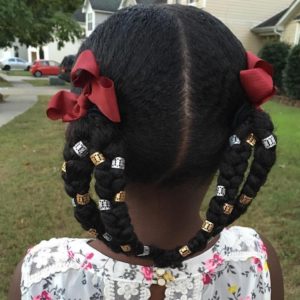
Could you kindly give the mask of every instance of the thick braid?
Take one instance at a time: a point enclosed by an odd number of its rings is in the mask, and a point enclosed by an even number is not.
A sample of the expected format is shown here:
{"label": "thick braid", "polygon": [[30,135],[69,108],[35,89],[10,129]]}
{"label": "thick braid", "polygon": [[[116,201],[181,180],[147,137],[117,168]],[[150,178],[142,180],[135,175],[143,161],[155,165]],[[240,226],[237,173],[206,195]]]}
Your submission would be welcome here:
{"label": "thick braid", "polygon": [[235,208],[231,216],[231,222],[237,219],[241,214],[245,213],[249,205],[256,196],[262,186],[265,182],[270,171],[276,160],[276,145],[277,141],[276,137],[273,133],[274,127],[272,122],[268,114],[262,111],[255,111],[253,121],[253,133],[257,140],[254,150],[254,156],[246,182],[241,190],[241,194],[236,200]]}
{"label": "thick braid", "polygon": [[115,197],[124,192],[126,182],[123,168],[113,168],[112,164],[118,160],[122,163],[124,161],[124,148],[122,139],[117,125],[109,121],[99,114],[98,116],[95,116],[95,128],[93,132],[91,142],[93,151],[97,152],[98,151],[104,155],[105,161],[95,166],[94,175],[96,181],[95,185],[95,189],[101,201],[109,201],[109,204],[105,205],[104,209],[101,209],[101,218],[105,227],[105,238],[114,251],[118,252],[122,251],[126,253],[133,253],[137,254],[143,252],[143,246],[138,240],[133,228],[126,203],[122,201],[115,201]]}
{"label": "thick braid", "polygon": [[[93,123],[90,118],[86,117],[71,123],[67,130],[67,139],[63,154],[65,161],[64,167],[62,171],[62,177],[65,183],[65,189],[68,195],[73,198],[74,211],[74,215],[78,222],[80,222],[84,230],[94,230],[98,232],[103,232],[104,228],[100,219],[100,215],[95,202],[91,199],[86,203],[78,203],[78,195],[87,195],[89,191],[92,172],[94,167],[89,158],[88,152],[90,136],[89,137],[90,128],[93,128]],[[73,149],[77,146],[79,146],[79,150],[84,150],[86,146],[86,151],[81,156]]]}
{"label": "thick braid", "polygon": [[[252,150],[250,145],[244,142],[249,134],[252,123],[252,114],[249,114],[249,117],[235,130],[233,135],[230,138],[230,142],[225,150],[223,158],[220,164],[217,191],[217,195],[212,198],[209,204],[209,208],[206,215],[207,220],[213,224],[213,229],[209,232],[202,229],[186,244],[187,248],[192,254],[205,248],[209,239],[220,232],[226,226],[230,224],[230,215],[241,184],[243,183],[244,178],[248,165],[248,161],[251,155]],[[176,267],[180,266],[184,256],[180,254],[180,249],[184,249],[179,247],[170,251],[166,251],[156,248],[151,249],[153,253],[152,255],[156,265],[163,267],[170,265],[171,266]],[[232,208],[225,211],[225,204]],[[231,142],[233,137],[235,138],[235,143]]]}

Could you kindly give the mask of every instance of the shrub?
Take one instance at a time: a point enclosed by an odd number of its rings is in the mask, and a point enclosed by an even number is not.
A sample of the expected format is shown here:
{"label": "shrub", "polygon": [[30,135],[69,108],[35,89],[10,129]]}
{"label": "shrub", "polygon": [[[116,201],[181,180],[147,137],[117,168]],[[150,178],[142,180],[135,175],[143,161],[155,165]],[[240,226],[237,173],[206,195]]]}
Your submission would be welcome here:
{"label": "shrub", "polygon": [[273,65],[274,71],[274,81],[279,90],[279,92],[283,92],[284,88],[283,87],[283,71],[286,65],[287,59],[289,53],[290,47],[291,46],[286,43],[282,42],[270,42],[265,45],[260,51],[258,55],[260,57],[268,62]]}
{"label": "shrub", "polygon": [[293,47],[288,57],[286,67],[285,66],[283,81],[284,79],[284,85],[287,95],[291,98],[296,99],[300,99],[300,45],[295,45],[297,46]]}

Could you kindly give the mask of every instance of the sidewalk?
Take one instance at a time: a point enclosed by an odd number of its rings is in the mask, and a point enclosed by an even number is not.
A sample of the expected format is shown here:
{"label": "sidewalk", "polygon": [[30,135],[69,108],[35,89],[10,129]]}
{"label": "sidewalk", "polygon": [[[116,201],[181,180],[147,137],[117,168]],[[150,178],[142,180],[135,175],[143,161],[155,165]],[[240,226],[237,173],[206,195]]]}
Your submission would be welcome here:
{"label": "sidewalk", "polygon": [[33,105],[37,100],[37,95],[47,95],[51,96],[61,89],[61,87],[50,86],[48,87],[34,87],[30,84],[21,80],[28,79],[28,77],[22,76],[9,76],[2,74],[0,76],[11,83],[14,87],[8,87],[0,88],[0,93],[4,95],[10,95],[5,98],[5,102],[0,103],[0,127],[7,123],[17,116],[23,113]]}

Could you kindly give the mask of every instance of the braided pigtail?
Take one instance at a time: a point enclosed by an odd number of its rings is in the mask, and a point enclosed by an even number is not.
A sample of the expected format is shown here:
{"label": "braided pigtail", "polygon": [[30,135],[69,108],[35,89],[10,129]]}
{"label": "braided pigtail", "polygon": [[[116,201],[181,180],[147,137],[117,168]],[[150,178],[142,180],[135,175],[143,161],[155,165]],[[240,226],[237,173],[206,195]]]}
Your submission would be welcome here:
{"label": "braided pigtail", "polygon": [[109,121],[99,114],[96,118],[94,131],[93,131],[91,144],[93,150],[91,154],[91,158],[95,164],[94,175],[96,181],[95,185],[95,189],[99,197],[99,209],[101,213],[101,218],[105,227],[105,232],[103,236],[115,252],[133,253],[136,254],[143,252],[143,246],[139,241],[134,231],[125,201],[125,188],[126,182],[124,173],[125,167],[124,148],[122,138],[119,132],[118,125]]}
{"label": "braided pigtail", "polygon": [[243,183],[245,175],[248,165],[248,161],[251,155],[252,150],[250,145],[245,142],[249,134],[252,122],[252,115],[249,113],[249,117],[235,130],[233,135],[229,139],[229,144],[226,149],[222,160],[220,164],[216,195],[210,201],[208,210],[206,214],[206,219],[201,228],[193,238],[184,246],[171,251],[159,251],[159,249],[152,249],[155,254],[155,263],[161,267],[169,265],[176,267],[180,265],[184,257],[201,250],[205,248],[209,239],[221,232],[224,227],[230,224],[230,215],[233,210],[236,198],[239,192],[240,185]]}
{"label": "braided pigtail", "polygon": [[91,175],[94,167],[89,158],[88,154],[90,146],[89,142],[90,138],[89,134],[92,127],[93,123],[89,117],[86,117],[73,122],[68,126],[66,137],[67,139],[63,154],[65,161],[62,170],[62,177],[65,183],[65,189],[67,193],[72,199],[72,203],[74,207],[74,215],[77,221],[81,223],[83,229],[88,231],[93,235],[97,232],[103,232],[104,228],[101,221],[99,212],[96,204],[90,197],[88,193],[90,188]]}
{"label": "braided pigtail", "polygon": [[253,119],[253,132],[254,136],[252,141],[255,145],[254,152],[254,156],[248,176],[239,196],[236,200],[235,208],[231,216],[231,222],[237,219],[241,214],[245,213],[249,205],[256,196],[260,189],[264,184],[270,171],[276,160],[276,151],[277,137],[273,134],[274,126],[268,114],[262,111],[255,111]]}

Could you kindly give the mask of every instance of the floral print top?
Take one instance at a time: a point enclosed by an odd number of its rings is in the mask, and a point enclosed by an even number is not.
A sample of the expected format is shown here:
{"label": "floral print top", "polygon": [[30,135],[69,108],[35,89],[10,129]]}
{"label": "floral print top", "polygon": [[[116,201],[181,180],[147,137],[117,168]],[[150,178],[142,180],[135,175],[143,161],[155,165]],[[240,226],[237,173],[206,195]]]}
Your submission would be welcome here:
{"label": "floral print top", "polygon": [[60,238],[42,242],[30,249],[24,259],[22,267],[21,292],[23,300],[115,300],[145,300],[150,298],[150,286],[154,284],[165,285],[165,300],[172,300],[267,300],[271,300],[271,292],[270,275],[268,270],[266,249],[258,234],[253,229],[235,226],[223,230],[217,243],[212,247],[203,253],[184,261],[183,267],[174,269],[170,268],[161,269],[156,267],[147,267],[139,265],[134,265],[112,259],[102,254],[90,246],[87,239]]}

